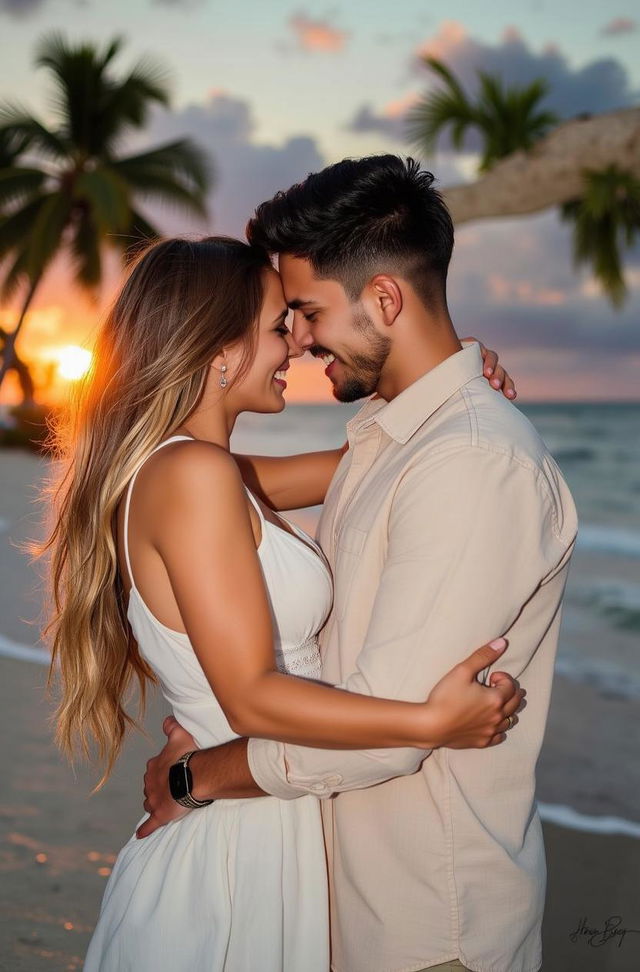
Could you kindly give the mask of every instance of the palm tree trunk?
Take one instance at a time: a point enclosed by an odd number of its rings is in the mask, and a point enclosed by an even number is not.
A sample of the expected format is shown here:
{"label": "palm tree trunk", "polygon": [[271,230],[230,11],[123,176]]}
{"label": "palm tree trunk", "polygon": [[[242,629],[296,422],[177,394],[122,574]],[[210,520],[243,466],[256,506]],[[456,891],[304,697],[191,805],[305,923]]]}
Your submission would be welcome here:
{"label": "palm tree trunk", "polygon": [[590,117],[577,118],[561,124],[538,142],[529,152],[519,151],[496,163],[486,175],[471,184],[445,188],[441,191],[456,224],[478,219],[521,215],[541,211],[581,197],[584,190],[584,170],[601,170],[613,165],[640,178],[640,106]]}
{"label": "palm tree trunk", "polygon": [[0,367],[0,389],[8,371],[12,369],[17,371],[23,394],[24,403],[28,403],[33,400],[33,383],[26,364],[16,354],[15,345],[29,308],[41,279],[41,275],[37,275],[31,282],[23,304],[17,324],[12,333],[4,335],[4,345],[2,355],[2,363]]}

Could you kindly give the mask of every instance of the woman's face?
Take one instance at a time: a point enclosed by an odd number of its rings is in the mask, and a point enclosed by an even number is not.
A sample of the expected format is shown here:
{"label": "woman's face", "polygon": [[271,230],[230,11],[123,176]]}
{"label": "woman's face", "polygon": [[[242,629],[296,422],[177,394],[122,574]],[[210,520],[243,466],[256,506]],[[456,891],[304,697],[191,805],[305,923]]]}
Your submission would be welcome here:
{"label": "woman's face", "polygon": [[[238,411],[278,412],[285,408],[284,390],[287,386],[286,377],[290,358],[302,356],[303,352],[294,341],[285,321],[288,311],[278,273],[271,268],[264,271],[264,296],[255,336],[255,353],[250,366],[243,379],[229,387],[228,393]],[[227,355],[228,377],[232,383],[234,364],[239,367],[242,349],[231,349]]]}

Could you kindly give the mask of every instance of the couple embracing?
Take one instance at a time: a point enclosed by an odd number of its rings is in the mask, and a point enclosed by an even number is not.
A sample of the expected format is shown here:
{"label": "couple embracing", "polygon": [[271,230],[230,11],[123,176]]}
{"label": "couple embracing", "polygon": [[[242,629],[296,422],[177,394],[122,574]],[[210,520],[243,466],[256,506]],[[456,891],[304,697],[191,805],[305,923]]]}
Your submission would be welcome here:
{"label": "couple embracing", "polygon": [[[110,770],[130,720],[123,701],[130,682],[157,680],[174,714],[165,721],[166,747],[146,767],[144,822],[118,855],[84,967],[93,972],[414,972],[428,968],[531,972],[539,968],[545,868],[534,776],[547,714],[564,586],[576,531],[576,513],[566,484],[537,433],[510,401],[514,387],[490,351],[458,339],[447,308],[445,282],[453,244],[453,223],[428,174],[410,160],[381,156],[333,165],[258,207],[248,227],[249,245],[226,238],[162,241],[139,255],[100,335],[94,369],[71,425],[59,433],[68,462],[50,546],[58,609],[53,621],[54,663],[62,680],[57,733],[63,748],[96,743]],[[339,450],[280,458],[231,454],[230,435],[239,413],[282,411],[288,363],[308,350],[323,360],[337,400],[366,402],[347,426],[348,442]],[[317,542],[278,513],[324,502]]]}

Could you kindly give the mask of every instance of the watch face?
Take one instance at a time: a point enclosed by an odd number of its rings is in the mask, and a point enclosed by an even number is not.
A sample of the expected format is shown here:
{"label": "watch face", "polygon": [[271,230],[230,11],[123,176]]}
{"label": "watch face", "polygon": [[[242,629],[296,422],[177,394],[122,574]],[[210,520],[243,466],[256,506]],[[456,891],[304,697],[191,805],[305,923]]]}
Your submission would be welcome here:
{"label": "watch face", "polygon": [[171,795],[174,800],[179,800],[189,795],[191,780],[191,775],[188,767],[181,763],[178,763],[171,766],[169,770],[169,787]]}

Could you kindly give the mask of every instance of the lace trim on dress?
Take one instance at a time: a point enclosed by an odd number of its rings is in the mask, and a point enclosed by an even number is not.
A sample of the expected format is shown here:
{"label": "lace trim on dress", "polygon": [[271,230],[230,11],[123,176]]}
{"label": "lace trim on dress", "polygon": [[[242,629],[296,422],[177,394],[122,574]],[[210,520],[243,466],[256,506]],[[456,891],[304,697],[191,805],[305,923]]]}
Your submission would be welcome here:
{"label": "lace trim on dress", "polygon": [[321,674],[321,663],[318,639],[314,634],[299,646],[282,648],[276,647],[275,651],[277,668],[282,672],[293,675],[319,679]]}

